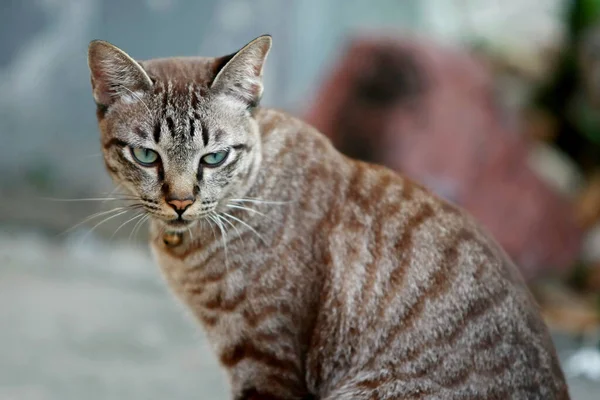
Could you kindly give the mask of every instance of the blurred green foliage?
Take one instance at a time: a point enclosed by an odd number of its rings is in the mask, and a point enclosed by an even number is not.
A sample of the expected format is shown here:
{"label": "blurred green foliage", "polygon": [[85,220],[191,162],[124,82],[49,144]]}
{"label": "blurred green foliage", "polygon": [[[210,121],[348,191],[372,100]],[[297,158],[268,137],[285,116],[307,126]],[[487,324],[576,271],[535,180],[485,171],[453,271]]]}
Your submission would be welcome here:
{"label": "blurred green foliage", "polygon": [[570,0],[570,7],[567,11],[567,23],[569,38],[572,45],[577,45],[582,36],[589,27],[596,25],[600,17],[600,0]]}
{"label": "blurred green foliage", "polygon": [[597,26],[600,21],[600,0],[571,0],[565,14],[565,22],[567,29],[567,37],[556,69],[551,79],[537,90],[533,100],[534,106],[540,108],[556,118],[557,124],[557,133],[553,144],[573,159],[586,174],[600,168],[600,111],[594,108],[587,97],[582,74],[582,66],[578,63],[580,46],[590,28]]}

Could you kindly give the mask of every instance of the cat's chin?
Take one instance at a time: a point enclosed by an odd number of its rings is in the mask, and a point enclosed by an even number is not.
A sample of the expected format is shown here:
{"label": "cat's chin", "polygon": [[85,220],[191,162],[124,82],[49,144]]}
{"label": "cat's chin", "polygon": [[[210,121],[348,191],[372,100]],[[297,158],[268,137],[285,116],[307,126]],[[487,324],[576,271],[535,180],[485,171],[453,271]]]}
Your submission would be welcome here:
{"label": "cat's chin", "polygon": [[167,230],[173,232],[184,232],[191,228],[192,226],[196,224],[197,220],[173,220],[165,221],[163,220],[162,222]]}

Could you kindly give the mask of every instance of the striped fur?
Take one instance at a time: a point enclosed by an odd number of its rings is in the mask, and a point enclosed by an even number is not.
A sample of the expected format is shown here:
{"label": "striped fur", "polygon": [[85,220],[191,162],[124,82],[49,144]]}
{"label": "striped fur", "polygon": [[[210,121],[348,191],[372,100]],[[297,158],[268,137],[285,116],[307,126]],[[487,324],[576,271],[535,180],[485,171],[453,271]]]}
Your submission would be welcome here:
{"label": "striped fur", "polygon": [[[152,80],[152,88],[123,98],[99,95],[110,104],[99,104],[98,116],[107,167],[113,177],[141,199],[151,217],[151,247],[171,288],[202,324],[220,362],[229,372],[233,399],[569,399],[553,345],[535,303],[512,262],[464,212],[440,200],[420,186],[385,168],[349,159],[336,151],[324,136],[302,122],[278,111],[253,108],[260,99],[262,67],[271,40],[258,39],[236,55],[217,59],[167,59],[128,64],[135,78]],[[175,224],[165,197],[173,193],[194,195],[195,203],[185,213],[187,225]],[[159,151],[163,163],[150,169],[137,166],[126,149],[130,146],[148,147]],[[232,147],[233,158],[214,171],[197,167],[201,155],[221,147]],[[90,57],[93,86],[102,88],[103,69],[112,64],[106,48],[101,63]],[[164,232],[179,232],[183,240],[174,247],[163,242]]]}

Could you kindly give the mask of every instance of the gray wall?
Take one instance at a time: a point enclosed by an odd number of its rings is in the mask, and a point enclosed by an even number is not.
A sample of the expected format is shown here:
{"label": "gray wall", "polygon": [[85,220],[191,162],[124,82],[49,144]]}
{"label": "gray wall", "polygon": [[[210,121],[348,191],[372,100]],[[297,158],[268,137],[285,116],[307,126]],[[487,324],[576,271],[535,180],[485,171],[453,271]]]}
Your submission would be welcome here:
{"label": "gray wall", "polygon": [[362,27],[407,27],[419,18],[419,1],[376,0],[368,2],[357,0],[107,0],[1,0],[0,12],[0,221],[43,225],[47,223],[70,224],[83,205],[58,205],[39,200],[39,196],[68,197],[91,197],[109,191],[112,187],[103,168],[86,61],[86,49],[90,40],[97,38],[110,41],[139,59],[177,55],[220,55],[230,53],[261,33],[271,33],[274,38],[274,47],[267,66],[264,103],[294,112],[302,109],[328,63],[338,54],[349,34]]}

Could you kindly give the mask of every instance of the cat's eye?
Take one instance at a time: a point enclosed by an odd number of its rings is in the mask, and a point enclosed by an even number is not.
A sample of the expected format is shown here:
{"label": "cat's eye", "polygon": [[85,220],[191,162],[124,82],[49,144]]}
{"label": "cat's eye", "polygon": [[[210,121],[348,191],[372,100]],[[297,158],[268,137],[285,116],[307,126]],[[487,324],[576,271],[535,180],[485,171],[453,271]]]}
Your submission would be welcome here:
{"label": "cat's eye", "polygon": [[209,167],[216,167],[222,164],[225,160],[228,154],[228,151],[224,150],[204,155],[201,160],[202,164]]}
{"label": "cat's eye", "polygon": [[159,157],[158,153],[150,149],[144,148],[132,148],[131,152],[135,160],[139,163],[144,166],[150,166],[154,165],[158,161]]}

